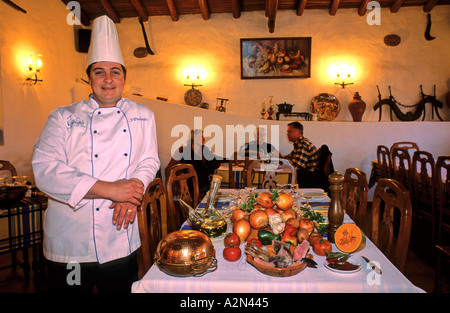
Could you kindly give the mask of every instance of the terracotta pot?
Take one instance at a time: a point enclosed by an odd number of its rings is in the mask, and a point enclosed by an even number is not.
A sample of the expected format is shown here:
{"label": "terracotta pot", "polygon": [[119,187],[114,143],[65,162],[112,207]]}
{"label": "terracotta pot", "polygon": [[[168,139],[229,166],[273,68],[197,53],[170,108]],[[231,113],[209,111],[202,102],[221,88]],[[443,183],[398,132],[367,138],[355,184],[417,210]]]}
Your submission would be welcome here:
{"label": "terracotta pot", "polygon": [[348,107],[353,119],[353,121],[358,122],[360,122],[365,111],[366,107],[366,103],[362,100],[361,101],[361,97],[358,92],[355,92],[353,99],[349,102]]}

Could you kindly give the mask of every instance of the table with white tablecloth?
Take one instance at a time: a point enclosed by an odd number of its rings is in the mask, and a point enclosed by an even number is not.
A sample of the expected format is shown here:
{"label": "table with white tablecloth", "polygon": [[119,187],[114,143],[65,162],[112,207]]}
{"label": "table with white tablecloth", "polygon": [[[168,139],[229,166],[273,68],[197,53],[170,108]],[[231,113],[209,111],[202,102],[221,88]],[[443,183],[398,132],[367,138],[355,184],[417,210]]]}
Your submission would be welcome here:
{"label": "table with white tablecloth", "polygon": [[[360,261],[362,269],[353,273],[340,273],[329,270],[325,267],[326,257],[317,255],[310,249],[313,259],[318,263],[317,268],[307,267],[296,275],[288,277],[275,277],[266,275],[260,272],[250,264],[246,262],[246,256],[243,252],[239,261],[233,262],[226,261],[223,257],[223,239],[212,239],[216,252],[216,256],[218,263],[217,269],[200,277],[174,277],[163,272],[154,264],[141,280],[134,283],[132,287],[132,292],[139,293],[300,293],[304,292],[314,293],[318,292],[337,293],[349,292],[362,293],[377,293],[398,292],[402,293],[423,292],[423,290],[413,285],[383,254],[367,237],[365,249],[353,254],[352,258]],[[377,274],[360,256],[364,256],[378,265],[382,271],[381,275]],[[351,219],[345,214],[343,223],[353,223]],[[244,243],[240,247],[244,252]],[[333,251],[338,251],[334,244]],[[315,203],[311,201],[313,208]]]}

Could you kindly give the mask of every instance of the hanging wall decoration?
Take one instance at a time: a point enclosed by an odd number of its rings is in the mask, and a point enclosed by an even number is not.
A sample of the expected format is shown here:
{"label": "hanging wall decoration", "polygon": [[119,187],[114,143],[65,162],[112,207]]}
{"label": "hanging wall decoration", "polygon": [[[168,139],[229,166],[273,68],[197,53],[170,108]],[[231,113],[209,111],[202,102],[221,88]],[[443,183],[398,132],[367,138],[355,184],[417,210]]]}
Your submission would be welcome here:
{"label": "hanging wall decoration", "polygon": [[284,38],[264,38],[240,39],[241,59],[241,79],[264,79],[287,78],[305,78],[310,77],[311,65],[311,37],[288,37]]}

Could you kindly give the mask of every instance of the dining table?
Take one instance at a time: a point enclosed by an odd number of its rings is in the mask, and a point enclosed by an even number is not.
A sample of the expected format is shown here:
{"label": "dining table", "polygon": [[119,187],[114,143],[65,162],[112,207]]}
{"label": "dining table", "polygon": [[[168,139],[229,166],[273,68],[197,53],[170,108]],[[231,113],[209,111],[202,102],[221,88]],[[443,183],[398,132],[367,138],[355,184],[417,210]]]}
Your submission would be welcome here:
{"label": "dining table", "polygon": [[[187,293],[192,294],[203,293],[244,293],[272,294],[277,293],[424,293],[424,290],[413,285],[367,237],[365,247],[360,251],[353,253],[351,258],[358,264],[358,270],[352,271],[336,271],[327,266],[326,257],[316,254],[310,246],[309,252],[318,266],[314,267],[306,267],[296,275],[285,277],[278,277],[266,275],[247,262],[244,250],[246,243],[241,243],[242,254],[238,261],[230,262],[223,258],[224,245],[222,236],[210,239],[215,248],[217,263],[217,269],[200,277],[178,277],[169,275],[164,272],[154,263],[145,275],[139,280],[132,284],[132,293]],[[308,200],[312,210],[323,214],[326,222],[330,198],[325,194],[320,197],[315,197]],[[294,200],[300,205],[305,204],[300,195],[310,192],[324,192],[320,189],[295,189]],[[224,196],[222,200],[217,200],[215,206],[219,211],[229,209],[228,199]],[[236,194],[237,190],[227,189],[220,189],[219,194],[228,195]],[[348,215],[344,214],[344,223],[355,223]],[[183,223],[182,229],[191,229],[189,223]],[[206,197],[200,202],[199,207],[205,207]],[[373,265],[381,269],[381,273],[374,270]],[[332,251],[339,251],[333,242]],[[257,189],[250,192],[256,192],[269,191]],[[366,262],[363,257],[368,258],[372,263]],[[231,225],[228,225],[227,233],[231,230]],[[322,235],[326,238],[326,233]]]}
{"label": "dining table", "polygon": [[[48,198],[41,193],[33,196],[27,196],[10,203],[0,203],[0,222],[2,229],[0,237],[0,254],[11,253],[11,266],[13,269],[17,266],[17,251],[21,250],[23,253],[23,261],[21,265],[23,269],[25,278],[29,277],[31,268],[35,271],[42,270],[43,266],[43,259],[41,246],[43,237],[43,218],[48,202]],[[28,249],[32,247],[32,259],[30,264]]]}

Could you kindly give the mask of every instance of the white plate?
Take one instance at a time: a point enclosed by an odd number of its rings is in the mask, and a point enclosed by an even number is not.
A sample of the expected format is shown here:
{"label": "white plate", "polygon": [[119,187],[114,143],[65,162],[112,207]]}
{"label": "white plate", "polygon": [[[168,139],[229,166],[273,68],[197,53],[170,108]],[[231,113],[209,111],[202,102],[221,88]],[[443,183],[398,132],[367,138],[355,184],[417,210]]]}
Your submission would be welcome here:
{"label": "white plate", "polygon": [[329,266],[327,261],[325,258],[323,265],[324,263],[324,267],[331,271],[344,274],[348,274],[355,273],[361,270],[361,263],[359,262],[352,256],[347,260],[348,262],[358,266],[356,269],[352,270],[344,270],[336,269],[332,267]]}
{"label": "white plate", "polygon": [[304,192],[300,193],[301,196],[313,198],[320,198],[328,195],[324,192],[315,191],[311,191],[309,192]]}

